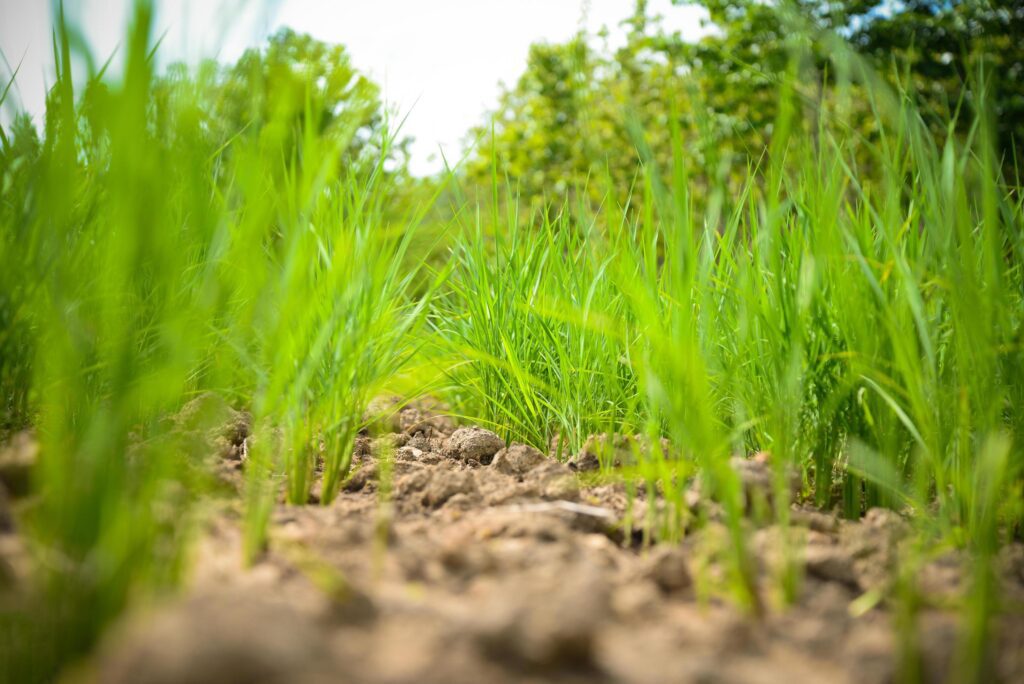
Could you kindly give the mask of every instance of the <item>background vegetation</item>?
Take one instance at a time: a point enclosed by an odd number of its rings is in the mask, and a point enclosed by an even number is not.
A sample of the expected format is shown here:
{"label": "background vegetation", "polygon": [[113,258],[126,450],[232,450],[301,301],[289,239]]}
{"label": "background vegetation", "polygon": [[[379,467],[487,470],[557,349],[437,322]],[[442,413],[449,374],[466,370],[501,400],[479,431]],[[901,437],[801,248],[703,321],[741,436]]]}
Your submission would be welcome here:
{"label": "background vegetation", "polygon": [[[483,142],[465,172],[488,188],[492,161],[513,180],[522,198],[564,197],[568,192],[590,187],[590,199],[600,201],[607,186],[617,188],[620,203],[635,192],[636,167],[643,159],[635,144],[633,128],[641,128],[662,174],[671,171],[670,120],[679,125],[689,183],[702,189],[727,177],[741,184],[749,161],[756,164],[770,146],[782,102],[779,96],[783,85],[793,90],[791,103],[802,115],[791,123],[807,136],[816,137],[822,124],[845,138],[855,134],[874,141],[878,134],[871,89],[848,74],[848,63],[836,61],[832,37],[841,36],[871,65],[875,76],[913,100],[917,113],[939,141],[943,140],[952,121],[963,134],[978,116],[979,93],[969,85],[982,57],[986,60],[987,107],[998,153],[1011,171],[1024,128],[1024,51],[1016,37],[1024,31],[1024,7],[1018,2],[876,2],[872,0],[802,0],[777,4],[745,0],[695,2],[708,10],[714,31],[696,43],[686,43],[679,34],[667,34],[642,0],[624,23],[628,30],[626,44],[613,52],[604,42],[581,35],[565,44],[537,44],[531,49],[527,68],[517,83],[505,92],[492,121],[484,122],[474,135]],[[817,115],[846,97],[842,121]]]}

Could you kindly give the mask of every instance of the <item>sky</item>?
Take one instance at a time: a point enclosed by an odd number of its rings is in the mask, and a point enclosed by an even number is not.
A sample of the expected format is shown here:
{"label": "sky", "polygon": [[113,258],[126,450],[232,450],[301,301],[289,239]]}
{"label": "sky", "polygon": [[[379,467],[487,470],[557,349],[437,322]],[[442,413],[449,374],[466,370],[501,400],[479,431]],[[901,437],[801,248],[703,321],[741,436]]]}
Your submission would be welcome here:
{"label": "sky", "polygon": [[[440,149],[450,161],[459,159],[467,130],[483,121],[497,103],[502,83],[513,85],[525,67],[530,44],[540,41],[565,41],[582,28],[592,34],[607,25],[612,46],[623,41],[625,32],[618,24],[633,12],[634,0],[269,0],[167,0],[157,3],[156,36],[163,36],[159,54],[161,65],[183,60],[192,63],[210,56],[229,63],[285,25],[326,42],[345,44],[354,65],[382,86],[385,100],[406,117],[403,133],[413,137],[410,166],[414,174],[427,174],[441,169]],[[51,3],[46,0],[0,0],[0,49],[7,64],[0,62],[4,84],[10,71],[21,63],[12,98],[41,122],[47,84],[52,84]],[[112,74],[117,74],[117,47],[124,37],[132,0],[65,0],[65,13],[79,24],[97,62],[102,63],[113,53]],[[665,28],[693,41],[703,35],[701,7],[671,5],[670,0],[648,0],[651,13],[663,15]],[[9,120],[13,108],[8,103],[3,120]]]}

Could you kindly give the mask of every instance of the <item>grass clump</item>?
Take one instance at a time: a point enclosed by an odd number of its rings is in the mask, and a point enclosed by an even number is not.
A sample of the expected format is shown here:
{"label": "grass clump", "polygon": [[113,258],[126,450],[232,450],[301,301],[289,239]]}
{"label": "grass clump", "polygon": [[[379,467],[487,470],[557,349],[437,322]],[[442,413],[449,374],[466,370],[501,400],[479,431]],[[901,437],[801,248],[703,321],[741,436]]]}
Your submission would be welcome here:
{"label": "grass clump", "polygon": [[546,451],[555,437],[557,449],[575,453],[589,434],[636,425],[636,378],[624,352],[630,341],[613,335],[612,325],[629,315],[625,299],[608,275],[614,251],[601,244],[606,237],[593,225],[581,225],[572,220],[567,208],[561,214],[520,217],[514,197],[509,197],[507,216],[494,211],[485,217],[478,213],[462,221],[461,233],[452,251],[452,274],[431,310],[432,328],[441,345],[441,354],[461,360],[447,372],[452,384],[451,397],[463,413],[483,418],[509,439],[526,442]]}

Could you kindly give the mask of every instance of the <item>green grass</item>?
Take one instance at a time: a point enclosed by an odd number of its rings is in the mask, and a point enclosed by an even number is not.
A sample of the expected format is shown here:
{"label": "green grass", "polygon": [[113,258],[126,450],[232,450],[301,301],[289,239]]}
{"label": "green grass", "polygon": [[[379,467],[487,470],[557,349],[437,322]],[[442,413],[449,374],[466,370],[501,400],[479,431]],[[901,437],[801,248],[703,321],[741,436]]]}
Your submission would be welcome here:
{"label": "green grass", "polygon": [[[203,458],[203,445],[180,441],[163,418],[208,389],[251,411],[255,428],[245,486],[248,558],[260,556],[274,500],[306,504],[314,468],[322,456],[324,504],[337,496],[368,399],[397,376],[413,372],[460,413],[546,451],[556,436],[566,457],[597,431],[670,438],[671,454],[654,448],[635,470],[670,503],[658,525],[668,539],[683,534],[683,488],[697,475],[723,506],[730,536],[730,591],[751,614],[765,609],[748,546],[741,487],[727,460],[735,453],[769,450],[776,472],[775,518],[788,519],[788,472],[800,472],[806,497],[853,518],[879,504],[909,513],[918,534],[892,598],[901,611],[908,679],[913,679],[914,568],[930,548],[953,544],[972,558],[959,677],[985,681],[991,617],[999,605],[992,558],[1024,521],[1020,444],[1024,431],[1024,199],[994,152],[983,69],[972,76],[975,110],[969,135],[936,142],[914,108],[912,95],[890,89],[840,43],[833,48],[839,95],[808,115],[796,75],[778,88],[782,106],[769,149],[728,171],[710,168],[698,184],[683,174],[686,140],[673,129],[673,169],[641,164],[631,205],[615,205],[616,187],[598,207],[551,197],[544,212],[529,213],[500,168],[493,169],[490,201],[454,204],[448,216],[433,201],[458,174],[446,174],[425,197],[410,202],[385,164],[391,135],[383,134],[380,157],[347,165],[337,162],[359,131],[342,113],[325,122],[312,85],[299,105],[285,103],[221,140],[211,135],[204,71],[159,78],[153,73],[150,5],[140,2],[128,37],[124,82],[107,85],[101,72],[76,93],[69,30],[58,25],[54,47],[58,71],[41,138],[22,122],[2,131],[0,222],[0,371],[5,431],[32,424],[43,448],[24,525],[41,567],[41,593],[23,608],[0,612],[1,678],[41,682],[89,650],[103,629],[129,602],[174,587],[183,569],[190,505],[205,489],[191,464]],[[844,127],[851,99],[867,98],[874,114],[870,135]],[[642,130],[632,131],[642,160],[653,160]],[[778,579],[786,597],[795,596],[794,570]]]}

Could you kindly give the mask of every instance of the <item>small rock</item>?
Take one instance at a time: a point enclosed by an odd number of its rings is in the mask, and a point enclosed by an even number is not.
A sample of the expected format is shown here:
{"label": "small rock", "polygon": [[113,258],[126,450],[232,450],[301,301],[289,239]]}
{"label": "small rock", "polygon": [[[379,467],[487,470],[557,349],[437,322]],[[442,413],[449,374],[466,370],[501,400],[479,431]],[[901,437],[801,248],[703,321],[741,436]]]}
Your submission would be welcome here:
{"label": "small rock", "polygon": [[448,457],[468,462],[473,462],[485,465],[489,464],[496,453],[505,447],[503,440],[491,431],[478,427],[469,427],[455,430],[445,443],[443,454]]}
{"label": "small rock", "polygon": [[530,446],[522,444],[514,444],[496,453],[492,465],[495,469],[507,475],[517,476],[522,475],[544,462],[546,459],[540,451]]}

